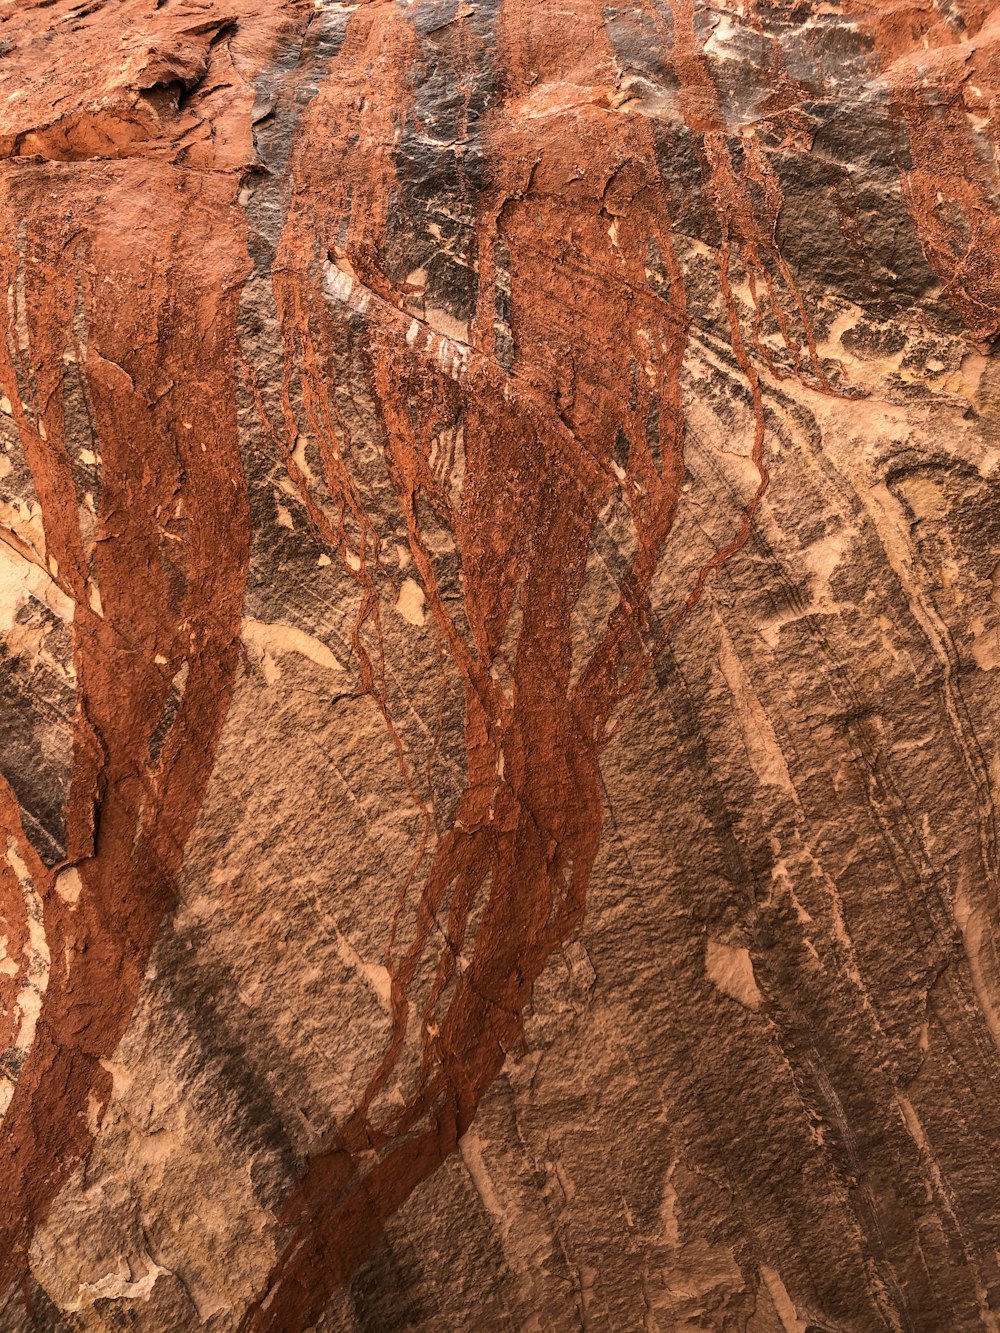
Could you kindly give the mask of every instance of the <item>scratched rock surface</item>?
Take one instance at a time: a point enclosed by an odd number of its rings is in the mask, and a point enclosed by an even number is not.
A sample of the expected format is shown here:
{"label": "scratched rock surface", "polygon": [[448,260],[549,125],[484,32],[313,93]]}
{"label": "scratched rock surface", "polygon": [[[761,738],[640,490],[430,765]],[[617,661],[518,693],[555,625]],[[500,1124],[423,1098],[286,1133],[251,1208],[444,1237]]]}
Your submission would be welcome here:
{"label": "scratched rock surface", "polygon": [[6,0],[0,22],[0,1329],[372,1333],[402,1330],[915,1333],[1000,1328],[1000,207],[1000,14],[991,0],[360,0]]}

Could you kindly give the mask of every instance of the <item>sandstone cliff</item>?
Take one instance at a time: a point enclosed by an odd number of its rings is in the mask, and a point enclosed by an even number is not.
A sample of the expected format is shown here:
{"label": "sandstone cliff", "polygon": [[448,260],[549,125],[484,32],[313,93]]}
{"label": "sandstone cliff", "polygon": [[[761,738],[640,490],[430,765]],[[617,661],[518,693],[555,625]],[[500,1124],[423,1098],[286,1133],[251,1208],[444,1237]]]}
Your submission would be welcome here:
{"label": "sandstone cliff", "polygon": [[984,0],[236,0],[5,0],[0,6],[0,1041],[0,1329],[278,1332],[427,1330],[907,1333],[1000,1329],[1000,356],[1000,9]]}

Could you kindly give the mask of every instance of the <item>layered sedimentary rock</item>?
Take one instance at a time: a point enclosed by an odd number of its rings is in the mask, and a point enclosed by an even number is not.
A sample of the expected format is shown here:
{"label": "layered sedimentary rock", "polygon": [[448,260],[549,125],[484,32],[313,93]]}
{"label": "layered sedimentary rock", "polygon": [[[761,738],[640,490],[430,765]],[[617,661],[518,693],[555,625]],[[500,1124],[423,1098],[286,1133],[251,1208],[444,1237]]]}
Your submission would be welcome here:
{"label": "layered sedimentary rock", "polygon": [[1000,857],[995,806],[1000,776],[1000,225],[1000,19],[989,0],[628,0],[369,0],[10,0],[0,8],[0,855],[0,1326],[5,1330],[723,1330],[852,1333],[1000,1328]]}

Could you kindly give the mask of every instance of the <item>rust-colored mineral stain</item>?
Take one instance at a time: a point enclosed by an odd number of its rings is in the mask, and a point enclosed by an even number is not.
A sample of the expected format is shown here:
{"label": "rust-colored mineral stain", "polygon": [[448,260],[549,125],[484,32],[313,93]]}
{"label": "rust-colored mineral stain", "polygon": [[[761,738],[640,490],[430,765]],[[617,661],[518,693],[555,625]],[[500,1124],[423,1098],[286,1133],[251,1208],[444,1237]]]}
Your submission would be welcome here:
{"label": "rust-colored mineral stain", "polygon": [[[0,1287],[18,1272],[35,1229],[72,1167],[86,1154],[111,1092],[106,1068],[132,1013],[154,937],[171,903],[184,845],[199,808],[234,681],[249,538],[248,506],[236,433],[234,334],[239,287],[247,269],[244,213],[236,205],[236,173],[245,160],[248,138],[213,142],[214,171],[186,170],[186,151],[165,135],[162,162],[146,162],[140,176],[123,163],[82,159],[129,156],[80,134],[54,142],[50,136],[26,146],[14,135],[7,151],[81,160],[78,164],[22,160],[0,180],[0,266],[5,290],[18,293],[20,324],[11,305],[0,348],[0,371],[42,514],[47,572],[73,605],[73,662],[78,690],[65,864],[79,875],[79,893],[69,900],[55,889],[55,874],[34,866],[51,962],[41,1013],[4,1122],[5,1149],[0,1161]],[[61,380],[67,358],[81,368],[100,479],[94,536],[85,538],[78,515],[71,441],[66,437]],[[35,21],[55,24],[63,18],[35,7],[14,16],[12,35],[29,51]],[[135,3],[116,12],[129,36],[151,7]],[[177,679],[184,681],[161,744],[152,743]],[[248,106],[253,94],[223,68],[219,82]],[[204,73],[208,38],[194,34],[191,60]],[[101,58],[84,37],[73,54]],[[40,80],[32,97],[45,100]]]}
{"label": "rust-colored mineral stain", "polygon": [[[596,2],[578,0],[559,31],[514,4],[503,7],[495,57],[506,71],[504,103],[490,114],[485,138],[493,181],[478,214],[479,298],[465,372],[457,384],[405,350],[404,293],[393,291],[377,266],[394,172],[385,129],[405,114],[406,81],[388,73],[368,89],[360,144],[327,139],[345,121],[363,68],[408,52],[413,42],[406,18],[360,10],[304,127],[292,171],[299,182],[333,171],[335,187],[326,219],[317,219],[317,195],[286,226],[279,285],[288,346],[314,345],[324,313],[309,310],[316,233],[343,272],[365,285],[373,384],[382,408],[394,483],[431,617],[465,683],[467,784],[450,829],[441,832],[422,888],[416,933],[404,955],[391,961],[395,1036],[374,1080],[333,1144],[315,1158],[283,1210],[291,1236],[261,1300],[244,1321],[244,1328],[302,1328],[317,1316],[332,1286],[349,1279],[401,1202],[454,1148],[521,1032],[521,1017],[541,968],[580,923],[603,818],[599,758],[613,714],[633,697],[649,664],[650,586],[677,511],[683,465],[680,367],[689,334],[682,275],[673,254],[668,205],[649,122],[613,109],[613,64]],[[586,661],[574,663],[572,620],[599,511],[620,492],[637,538],[616,605]],[[447,941],[419,1010],[424,1049],[418,1077],[396,1112],[375,1116],[372,1104],[398,1070],[417,973],[443,919]],[[422,500],[445,519],[461,552],[467,633],[456,624],[439,592],[417,513]],[[461,412],[466,473],[460,505],[436,480],[428,463],[432,438]],[[508,372],[498,361],[494,330],[496,250],[501,241],[508,255],[515,359]],[[308,427],[322,439],[334,417],[314,356],[305,357]],[[352,516],[358,508],[343,475],[350,442],[327,439],[327,486]],[[646,278],[651,246],[661,255],[671,282],[667,300],[651,292]],[[647,422],[659,405],[659,449],[652,449]],[[536,148],[534,124],[549,122],[545,151]],[[473,940],[466,937],[473,904],[483,911]],[[718,564],[747,539],[752,510],[736,540]],[[764,428],[758,402],[757,460],[761,458]]]}
{"label": "rust-colored mineral stain", "polygon": [[[67,859],[83,881],[77,903],[68,903],[54,890],[52,874],[40,878],[52,967],[36,1034],[5,1120],[7,1150],[0,1161],[0,1278],[9,1279],[55,1192],[89,1145],[88,1096],[106,1106],[111,1079],[100,1063],[112,1055],[133,1009],[153,938],[170,904],[182,850],[211,770],[212,754],[234,680],[249,529],[236,435],[233,378],[235,303],[243,265],[243,223],[224,183],[167,170],[163,200],[131,188],[119,167],[93,169],[87,230],[83,236],[33,204],[52,181],[52,168],[38,167],[36,180],[23,172],[6,209],[33,220],[20,244],[8,238],[2,257],[6,281],[25,283],[29,333],[13,368],[27,400],[18,410],[21,436],[44,511],[46,549],[74,606],[75,666],[79,689]],[[88,552],[80,535],[56,383],[76,309],[83,313],[87,345],[75,344],[84,373],[102,463],[97,538]],[[149,745],[181,666],[188,666],[185,688],[163,748],[154,759]],[[132,250],[123,255],[118,244],[123,209],[131,212]],[[56,250],[70,260],[57,274],[39,261]],[[186,261],[178,240],[182,232],[196,257]],[[114,288],[100,279],[114,272]]]}
{"label": "rust-colored mineral stain", "polygon": [[876,6],[868,0],[848,0],[844,7],[869,33],[899,121],[904,160],[902,178],[906,201],[930,265],[941,281],[941,292],[972,337],[989,342],[1000,335],[1000,221],[994,156],[1000,136],[996,107],[1000,78],[1000,16],[989,2],[949,5],[947,17],[934,6],[911,4]]}

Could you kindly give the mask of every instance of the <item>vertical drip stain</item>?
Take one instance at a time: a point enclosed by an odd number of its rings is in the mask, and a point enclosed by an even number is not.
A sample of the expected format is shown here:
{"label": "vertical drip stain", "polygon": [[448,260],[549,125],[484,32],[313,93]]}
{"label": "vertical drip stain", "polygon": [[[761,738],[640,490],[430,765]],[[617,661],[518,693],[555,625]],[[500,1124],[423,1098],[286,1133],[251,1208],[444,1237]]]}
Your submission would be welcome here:
{"label": "vertical drip stain", "polygon": [[[248,532],[238,458],[232,392],[234,290],[243,246],[237,212],[223,208],[216,183],[175,181],[172,213],[142,202],[120,175],[101,181],[107,197],[135,212],[137,242],[129,276],[138,286],[141,270],[152,274],[150,301],[140,313],[128,292],[124,303],[85,296],[90,342],[82,365],[103,461],[96,542],[88,555],[82,544],[72,480],[73,461],[60,414],[61,396],[45,377],[61,373],[61,353],[75,306],[78,257],[70,249],[67,281],[31,289],[28,357],[39,390],[32,417],[18,423],[43,511],[47,551],[73,604],[74,662],[78,693],[65,862],[76,867],[82,888],[72,908],[54,889],[51,875],[40,884],[53,965],[30,1052],[25,1059],[3,1126],[11,1149],[0,1164],[2,1275],[8,1277],[64,1175],[90,1144],[85,1113],[90,1094],[105,1105],[111,1085],[100,1061],[111,1056],[131,1013],[152,941],[171,900],[182,848],[199,804],[234,676]],[[163,281],[165,255],[176,280],[180,232],[203,237],[205,263],[218,265],[208,284],[199,266],[189,276],[205,293],[193,310],[180,306]],[[114,240],[114,215],[95,203],[88,258],[101,273],[122,262],[102,249]],[[170,546],[183,577],[176,582],[162,562],[161,529],[179,494],[184,498],[184,539]],[[41,215],[29,231],[28,247],[61,245],[60,222]],[[190,377],[188,348],[196,330],[205,354],[204,390]],[[167,410],[151,406],[164,370],[174,369],[178,387]],[[187,686],[171,703],[172,681],[181,674]],[[169,726],[156,730],[170,707]]]}
{"label": "vertical drip stain", "polygon": [[[21,833],[4,786],[2,828],[37,893],[50,965],[29,1049],[24,1053],[4,1120],[5,1149],[0,1162],[0,1289],[20,1271],[34,1230],[72,1169],[86,1155],[110,1097],[111,1080],[106,1068],[132,1013],[154,938],[173,900],[183,848],[200,805],[235,678],[243,589],[249,551],[249,516],[237,440],[234,381],[236,307],[246,264],[245,226],[235,198],[243,144],[213,139],[214,170],[188,170],[154,150],[138,174],[120,160],[114,89],[105,100],[105,125],[33,140],[35,155],[0,180],[0,280],[12,296],[0,344],[0,381],[40,505],[46,571],[72,629],[72,675],[77,689],[64,845],[54,867],[41,867]],[[247,97],[223,44],[205,48],[219,24],[180,45],[179,66],[193,58],[202,74],[212,62],[236,106]],[[100,465],[100,484],[79,492],[81,444]],[[62,392],[69,348],[74,363],[75,397]],[[18,16],[30,41],[34,13]],[[74,210],[58,202],[72,194]]]}
{"label": "vertical drip stain", "polygon": [[1000,186],[995,155],[1000,136],[995,109],[1000,67],[996,53],[996,16],[987,5],[967,4],[954,6],[950,23],[937,8],[886,8],[851,0],[844,7],[872,36],[875,54],[903,133],[908,161],[901,164],[905,198],[928,260],[941,282],[941,293],[973,338],[990,342],[1000,336]]}
{"label": "vertical drip stain", "polygon": [[[339,551],[363,590],[353,641],[363,683],[396,735],[384,684],[377,590],[381,542],[356,488],[351,438],[338,419],[322,349],[330,319],[364,317],[358,351],[382,419],[386,463],[431,622],[464,686],[467,783],[449,827],[434,832],[422,881],[408,876],[403,895],[418,893],[408,939],[390,952],[393,1040],[357,1108],[326,1149],[316,1155],[282,1211],[290,1239],[261,1299],[244,1319],[243,1328],[303,1328],[318,1314],[332,1285],[348,1281],[400,1204],[453,1150],[521,1032],[522,1013],[545,963],[580,923],[603,820],[599,759],[616,713],[633,700],[651,662],[651,585],[674,521],[684,469],[680,372],[689,324],[652,128],[644,118],[617,114],[609,101],[614,65],[598,5],[580,0],[560,46],[510,4],[499,15],[496,58],[506,71],[503,100],[482,118],[484,173],[476,223],[479,302],[465,342],[443,357],[448,338],[407,319],[408,295],[382,263],[390,201],[401,198],[395,143],[416,114],[411,84],[400,73],[419,60],[412,22],[399,10],[368,6],[355,12],[330,73],[305,118],[291,169],[294,180],[328,183],[290,206],[273,278],[286,347],[284,426],[287,454],[302,431],[321,443],[325,484],[342,524],[332,529],[292,458],[288,466],[320,538]],[[617,494],[629,516],[635,539],[614,607],[581,669],[573,671],[572,620],[599,511]],[[462,565],[464,619],[459,623],[439,592],[433,553],[422,531],[421,504],[430,505],[453,534]],[[461,423],[465,472],[458,501],[430,465],[435,440]],[[331,257],[327,303],[317,303],[314,270],[317,249]],[[393,1081],[403,1088],[403,1103],[386,1112],[383,1095]],[[416,1066],[402,1058],[414,1030],[422,1048]],[[559,124],[539,150],[533,123]],[[738,540],[715,560],[716,568],[746,540],[753,509]],[[292,369],[301,376],[301,419],[294,405]],[[763,457],[760,393],[755,459]]]}

